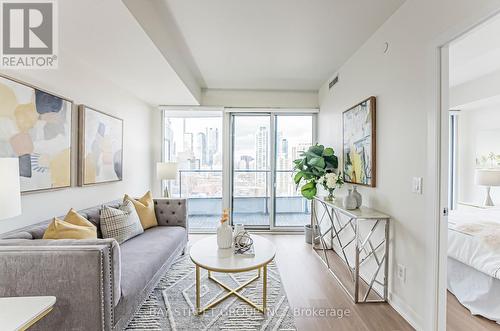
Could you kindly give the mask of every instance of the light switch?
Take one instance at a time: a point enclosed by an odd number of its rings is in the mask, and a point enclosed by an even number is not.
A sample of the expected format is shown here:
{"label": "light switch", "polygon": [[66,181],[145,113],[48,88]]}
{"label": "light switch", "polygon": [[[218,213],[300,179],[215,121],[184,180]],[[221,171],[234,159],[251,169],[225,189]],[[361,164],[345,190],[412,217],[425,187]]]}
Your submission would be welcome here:
{"label": "light switch", "polygon": [[412,187],[412,193],[418,194],[422,194],[423,193],[422,186],[423,178],[421,177],[415,177],[413,178]]}

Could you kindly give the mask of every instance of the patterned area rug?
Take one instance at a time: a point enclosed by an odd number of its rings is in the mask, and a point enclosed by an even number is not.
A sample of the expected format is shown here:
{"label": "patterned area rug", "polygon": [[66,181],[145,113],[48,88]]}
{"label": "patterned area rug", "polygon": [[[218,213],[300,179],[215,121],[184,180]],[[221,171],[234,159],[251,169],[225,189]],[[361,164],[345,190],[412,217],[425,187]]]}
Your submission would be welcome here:
{"label": "patterned area rug", "polygon": [[[143,304],[133,319],[129,324],[126,330],[253,330],[296,330],[291,309],[290,309],[286,295],[281,283],[279,272],[273,261],[268,266],[268,288],[267,301],[268,311],[265,316],[233,295],[224,301],[200,315],[194,315],[195,299],[195,267],[187,254],[179,258],[161,279],[149,297]],[[205,306],[214,299],[228,293],[217,284],[207,278],[207,271],[202,269],[201,276],[201,305]],[[236,287],[256,275],[257,271],[234,274],[212,273],[213,276],[232,288]],[[262,301],[262,277],[238,292],[260,305]]]}

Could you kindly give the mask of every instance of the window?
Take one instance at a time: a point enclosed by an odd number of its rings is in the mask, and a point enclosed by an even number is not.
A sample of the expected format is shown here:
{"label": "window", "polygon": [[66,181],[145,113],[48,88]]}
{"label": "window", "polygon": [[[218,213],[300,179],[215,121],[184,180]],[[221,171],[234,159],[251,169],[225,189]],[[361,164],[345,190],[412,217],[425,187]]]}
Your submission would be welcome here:
{"label": "window", "polygon": [[[225,116],[223,111],[188,110],[176,111],[166,109],[163,113],[163,161],[177,161],[179,170],[176,180],[166,183],[173,197],[180,197],[188,199],[188,219],[190,231],[214,231],[218,225],[223,207],[231,208],[231,220],[233,224],[240,223],[249,228],[274,229],[302,229],[303,225],[310,222],[311,203],[302,197],[293,181],[293,160],[297,158],[314,143],[315,136],[314,131],[316,114],[312,113],[289,113],[269,111],[241,111],[227,110]],[[224,168],[223,154],[228,156],[227,168]]]}
{"label": "window", "polygon": [[174,161],[178,163],[178,175],[176,180],[169,183],[172,196],[188,198],[188,205],[189,228],[197,230],[216,229],[222,208],[222,196],[223,192],[222,183],[222,126],[223,121],[222,112],[200,111],[164,111],[164,134],[163,155],[164,161]]}
{"label": "window", "polygon": [[307,150],[313,143],[313,115],[277,115],[276,120],[276,190],[275,225],[278,227],[285,226],[290,227],[301,226],[310,223],[311,202],[302,197],[293,180],[293,160],[298,159],[301,153]]}

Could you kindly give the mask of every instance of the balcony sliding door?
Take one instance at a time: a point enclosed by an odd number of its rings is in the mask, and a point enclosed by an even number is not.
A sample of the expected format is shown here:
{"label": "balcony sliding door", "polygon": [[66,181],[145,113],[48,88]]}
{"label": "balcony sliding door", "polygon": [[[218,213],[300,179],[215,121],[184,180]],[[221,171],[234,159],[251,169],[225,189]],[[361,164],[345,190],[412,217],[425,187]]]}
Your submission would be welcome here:
{"label": "balcony sliding door", "polygon": [[188,199],[188,219],[190,231],[214,231],[218,226],[222,208],[231,208],[232,224],[241,223],[248,229],[298,230],[310,222],[310,202],[301,197],[293,181],[293,160],[297,158],[315,142],[315,113],[289,113],[259,110],[255,112],[243,110],[174,110],[163,111],[163,129],[162,160],[177,162],[179,170],[176,180],[162,183],[169,186],[169,190],[173,197],[180,197]]}
{"label": "balcony sliding door", "polygon": [[270,224],[271,198],[271,122],[270,114],[234,114],[232,118],[232,162],[231,187],[232,216],[233,224],[243,224],[247,227],[260,228],[269,228]]}
{"label": "balcony sliding door", "polygon": [[293,160],[299,158],[300,154],[312,145],[314,137],[314,114],[283,114],[270,112],[268,113],[234,113],[231,117],[231,153],[230,157],[232,161],[231,178],[231,199],[232,219],[234,224],[239,223],[243,224],[248,228],[257,228],[279,230],[302,229],[303,225],[310,223],[310,202],[303,198],[297,191],[293,179]]}

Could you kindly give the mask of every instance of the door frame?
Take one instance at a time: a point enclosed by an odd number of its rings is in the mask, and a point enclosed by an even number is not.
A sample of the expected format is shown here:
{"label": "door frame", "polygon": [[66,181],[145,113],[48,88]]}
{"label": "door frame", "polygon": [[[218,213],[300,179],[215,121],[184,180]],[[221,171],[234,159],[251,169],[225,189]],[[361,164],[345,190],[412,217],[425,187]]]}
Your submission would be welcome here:
{"label": "door frame", "polygon": [[431,258],[433,262],[431,275],[431,290],[434,295],[434,303],[430,309],[431,323],[432,330],[446,331],[447,297],[447,223],[448,219],[447,214],[449,199],[448,193],[449,187],[449,112],[450,108],[449,95],[449,45],[457,41],[500,13],[500,8],[493,9],[491,8],[481,11],[472,17],[459,22],[451,29],[436,39],[433,44],[435,62],[433,66],[435,75],[434,81],[436,106],[429,109],[428,114],[428,172],[431,191],[427,200],[429,207],[429,215],[434,222],[432,230],[431,244],[432,244]]}

